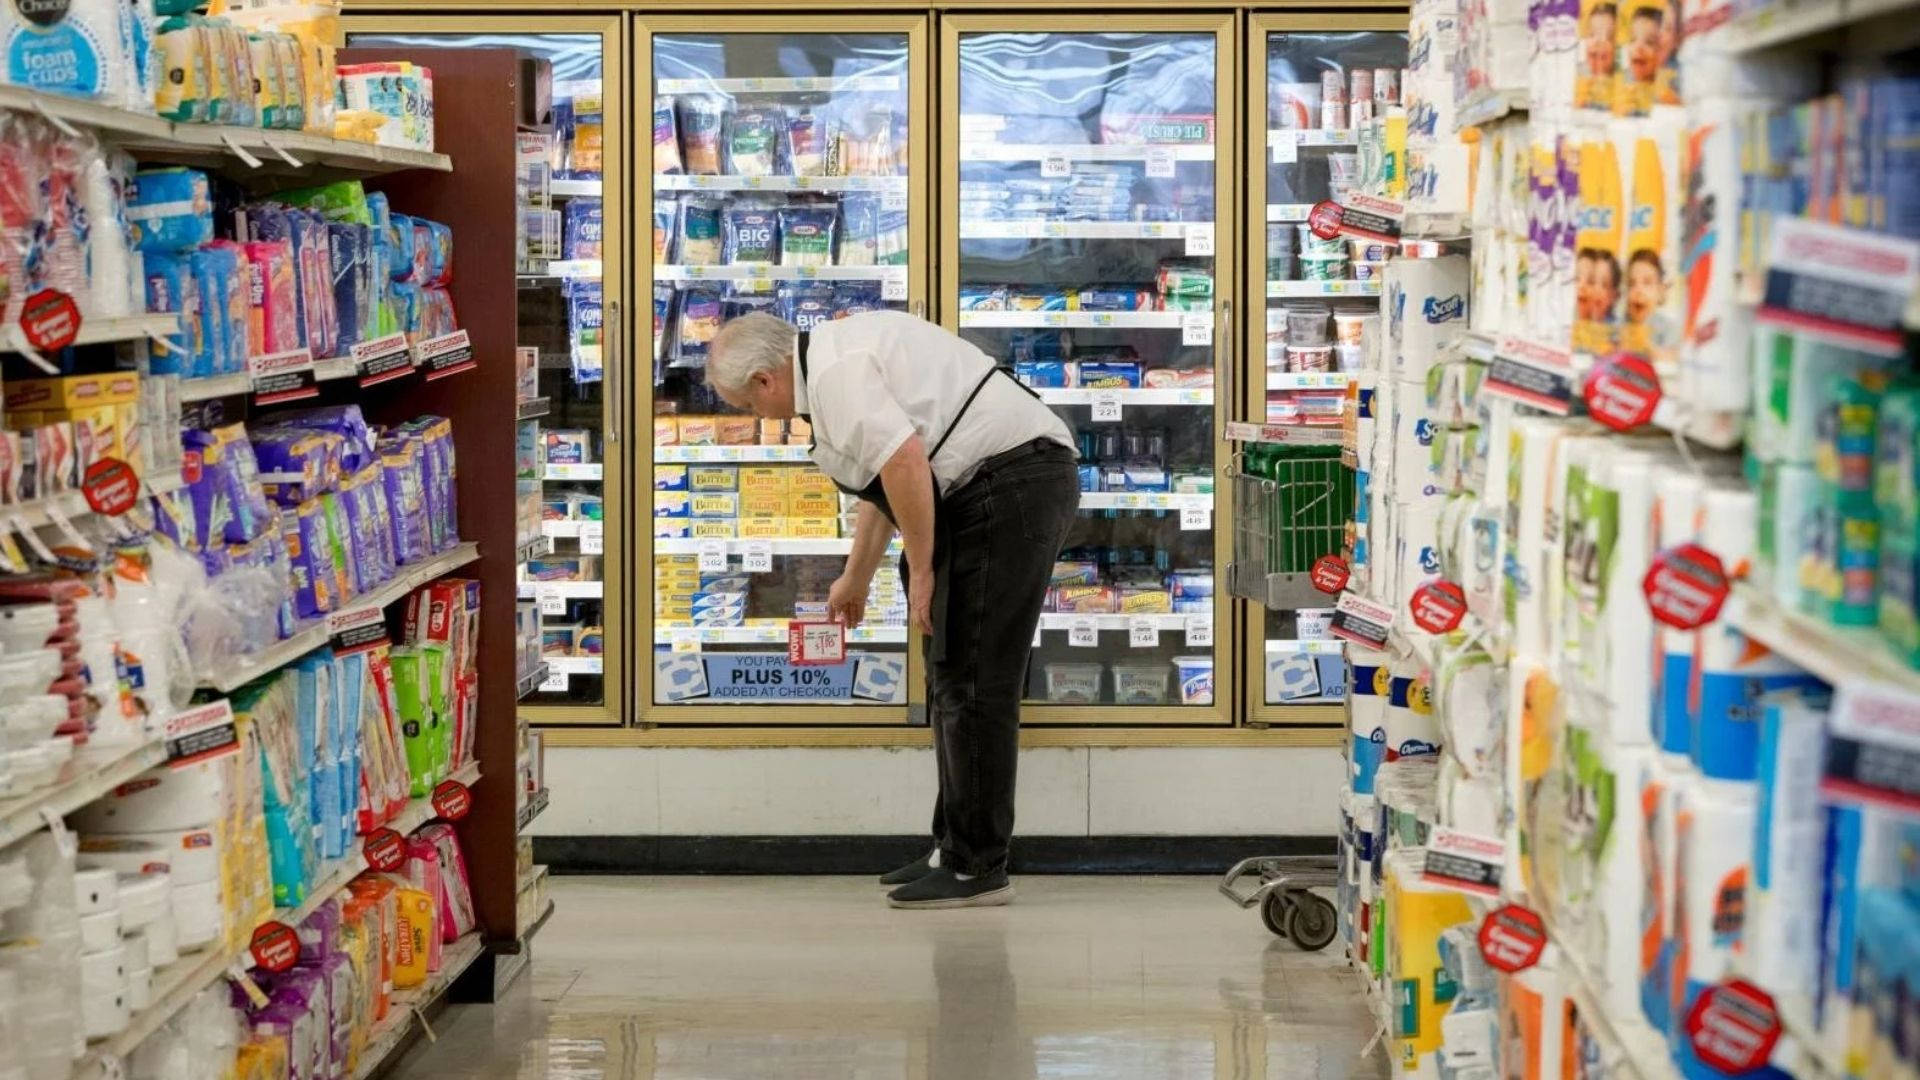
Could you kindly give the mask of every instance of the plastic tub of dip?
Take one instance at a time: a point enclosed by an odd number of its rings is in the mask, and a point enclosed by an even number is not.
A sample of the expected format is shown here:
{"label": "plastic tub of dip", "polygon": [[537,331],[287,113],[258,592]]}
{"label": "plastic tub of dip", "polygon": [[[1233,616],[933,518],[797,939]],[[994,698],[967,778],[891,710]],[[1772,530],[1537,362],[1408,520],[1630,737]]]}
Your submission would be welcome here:
{"label": "plastic tub of dip", "polygon": [[1214,699],[1213,680],[1213,658],[1209,656],[1175,656],[1172,661],[1178,680],[1180,703],[1188,705],[1211,705]]}

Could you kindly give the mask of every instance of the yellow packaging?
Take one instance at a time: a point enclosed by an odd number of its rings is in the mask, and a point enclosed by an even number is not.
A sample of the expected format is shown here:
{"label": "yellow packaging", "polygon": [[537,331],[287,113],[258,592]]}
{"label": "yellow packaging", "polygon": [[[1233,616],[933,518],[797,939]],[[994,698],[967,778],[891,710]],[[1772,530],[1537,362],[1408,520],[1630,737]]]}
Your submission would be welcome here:
{"label": "yellow packaging", "polygon": [[1622,230],[1625,214],[1618,155],[1612,142],[1601,132],[1578,145],[1579,187],[1574,215],[1576,226],[1575,305],[1572,343],[1574,351],[1593,356],[1605,356],[1618,348],[1620,299],[1624,268],[1620,256]]}
{"label": "yellow packaging", "polygon": [[679,439],[681,445],[715,445],[718,440],[716,418],[711,416],[683,416],[678,419]]}
{"label": "yellow packaging", "polygon": [[790,490],[800,492],[838,494],[838,490],[831,479],[818,469],[809,467],[791,470],[792,475],[789,481]]}
{"label": "yellow packaging", "polygon": [[741,517],[738,524],[740,537],[746,539],[771,539],[789,536],[788,520],[785,516]]}
{"label": "yellow packaging", "polygon": [[793,496],[783,492],[750,493],[743,492],[740,497],[739,510],[740,516],[744,518],[777,518],[791,516],[790,505]]}
{"label": "yellow packaging", "polygon": [[438,934],[434,901],[422,890],[402,887],[395,892],[398,915],[395,960],[392,973],[392,983],[397,990],[421,985],[427,978],[431,944]]}
{"label": "yellow packaging", "polygon": [[7,380],[4,392],[4,408],[10,414],[17,410],[75,409],[138,401],[140,376],[133,372],[113,372],[94,375],[79,375],[37,379]]}
{"label": "yellow packaging", "polygon": [[1619,5],[1615,35],[1617,51],[1611,108],[1618,116],[1648,116],[1655,104],[1678,105],[1677,72],[1677,51],[1681,33],[1678,8],[1670,10],[1668,0],[1624,0]]}
{"label": "yellow packaging", "polygon": [[810,445],[813,440],[810,422],[796,417],[788,421],[786,445]]}
{"label": "yellow packaging", "polygon": [[730,518],[739,516],[740,504],[740,497],[738,493],[730,491],[695,491],[690,494],[690,515],[695,518]]}
{"label": "yellow packaging", "polygon": [[839,501],[837,492],[824,493],[814,492],[795,492],[789,496],[789,512],[791,516],[805,518],[837,518],[840,512]]}
{"label": "yellow packaging", "polygon": [[798,538],[836,538],[840,535],[838,518],[830,517],[793,517],[786,519],[789,528],[787,535]]}
{"label": "yellow packaging", "polygon": [[1634,123],[1638,136],[1621,142],[1617,150],[1624,165],[1631,158],[1624,241],[1624,279],[1620,349],[1647,357],[1665,379],[1676,374],[1685,302],[1678,281],[1679,201],[1669,193],[1668,177],[1678,186],[1683,128],[1664,115]]}
{"label": "yellow packaging", "polygon": [[654,496],[654,517],[684,517],[690,515],[691,493],[684,491],[655,491]]}
{"label": "yellow packaging", "polygon": [[735,538],[737,531],[737,522],[731,518],[705,518],[692,520],[691,536],[695,539],[728,539]]}
{"label": "yellow packaging", "polygon": [[684,568],[688,570],[697,572],[699,558],[695,555],[656,555],[654,559],[657,571],[664,571]]}
{"label": "yellow packaging", "polygon": [[689,466],[682,464],[655,464],[654,469],[654,487],[658,490],[686,490],[689,486]]}
{"label": "yellow packaging", "polygon": [[1387,866],[1385,888],[1385,958],[1391,998],[1397,1003],[1395,1036],[1401,1072],[1420,1071],[1422,1059],[1436,1052],[1442,1043],[1441,1021],[1451,1004],[1451,984],[1444,1000],[1437,980],[1444,972],[1437,949],[1441,932],[1473,919],[1465,896],[1419,883],[1417,868],[1389,859]]}
{"label": "yellow packaging", "polygon": [[757,492],[775,492],[784,493],[791,489],[791,478],[796,471],[790,467],[774,466],[743,466],[739,468],[739,489],[743,494]]}
{"label": "yellow packaging", "polygon": [[736,467],[724,465],[695,465],[688,468],[688,486],[693,491],[739,491],[739,476]]}
{"label": "yellow packaging", "polygon": [[783,443],[786,436],[786,421],[775,419],[762,419],[759,423],[759,442],[764,445],[779,445]]}
{"label": "yellow packaging", "polygon": [[1123,591],[1121,601],[1121,612],[1129,614],[1163,614],[1172,612],[1172,601],[1171,594],[1163,590],[1143,590],[1139,591]]}
{"label": "yellow packaging", "polygon": [[654,416],[653,421],[653,441],[656,446],[678,445],[680,441],[679,422],[678,418],[674,416]]}
{"label": "yellow packaging", "polygon": [[725,415],[716,418],[716,440],[723,445],[752,445],[757,439],[759,428],[757,418],[750,416]]}

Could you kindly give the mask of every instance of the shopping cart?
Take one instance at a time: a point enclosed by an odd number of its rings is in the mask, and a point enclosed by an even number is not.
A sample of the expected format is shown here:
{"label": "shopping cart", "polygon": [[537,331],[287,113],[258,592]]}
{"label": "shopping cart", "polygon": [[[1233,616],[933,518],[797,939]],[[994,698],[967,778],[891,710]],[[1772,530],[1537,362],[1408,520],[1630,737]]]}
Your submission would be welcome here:
{"label": "shopping cart", "polygon": [[[1308,890],[1317,887],[1334,887],[1337,882],[1337,862],[1334,856],[1263,856],[1244,859],[1229,869],[1218,885],[1219,891],[1243,909],[1259,906],[1263,922],[1273,934],[1287,938],[1303,951],[1317,951],[1330,944],[1337,932],[1337,914],[1333,902]],[[1260,883],[1244,895],[1236,890],[1242,878],[1257,876]]]}
{"label": "shopping cart", "polygon": [[1346,521],[1354,499],[1354,475],[1340,462],[1338,446],[1284,446],[1255,443],[1235,452],[1228,476],[1234,487],[1233,558],[1228,568],[1228,591],[1272,609],[1288,610],[1330,606],[1332,598],[1312,585],[1310,570],[1320,556],[1342,554]]}

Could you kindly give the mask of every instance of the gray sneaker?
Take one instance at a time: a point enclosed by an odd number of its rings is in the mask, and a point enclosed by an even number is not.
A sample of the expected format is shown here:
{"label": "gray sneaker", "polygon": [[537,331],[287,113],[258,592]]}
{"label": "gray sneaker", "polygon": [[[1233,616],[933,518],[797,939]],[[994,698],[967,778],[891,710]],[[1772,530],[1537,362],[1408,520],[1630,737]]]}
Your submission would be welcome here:
{"label": "gray sneaker", "polygon": [[934,868],[932,862],[935,852],[930,852],[913,862],[881,876],[878,880],[880,884],[887,886],[898,886],[912,883],[932,872]]}
{"label": "gray sneaker", "polygon": [[1013,889],[1005,870],[961,881],[951,869],[940,867],[933,870],[918,880],[896,889],[889,894],[888,904],[895,908],[923,908],[934,909],[997,906],[1009,903],[1013,897]]}

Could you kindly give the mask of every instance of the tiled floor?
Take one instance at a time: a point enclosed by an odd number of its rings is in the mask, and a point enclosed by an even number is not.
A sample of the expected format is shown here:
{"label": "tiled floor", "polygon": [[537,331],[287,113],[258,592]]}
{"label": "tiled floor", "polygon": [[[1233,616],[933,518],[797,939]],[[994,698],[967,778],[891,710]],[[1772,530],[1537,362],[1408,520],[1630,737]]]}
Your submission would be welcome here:
{"label": "tiled floor", "polygon": [[407,1080],[533,1080],[1016,1080],[1033,1077],[1103,1080],[1277,1080],[1387,1076],[1383,1051],[1360,1057],[1373,1032],[1359,986],[1335,947],[1309,955],[1270,935],[1254,913],[1234,910],[1205,878],[1042,877],[1018,879],[1016,903],[1000,909],[907,913],[886,908],[879,886],[854,878],[630,878],[555,878],[556,915],[535,941],[533,969],[497,1007],[455,1006],[435,1024],[438,1043],[420,1046],[390,1075]]}

